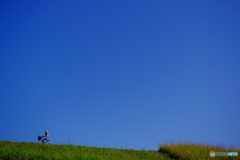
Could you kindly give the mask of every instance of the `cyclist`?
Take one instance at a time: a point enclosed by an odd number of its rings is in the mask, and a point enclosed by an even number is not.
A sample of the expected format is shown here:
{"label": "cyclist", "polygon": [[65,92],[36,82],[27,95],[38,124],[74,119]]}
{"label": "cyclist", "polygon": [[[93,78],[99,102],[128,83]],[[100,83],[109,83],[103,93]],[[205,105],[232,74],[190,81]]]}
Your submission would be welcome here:
{"label": "cyclist", "polygon": [[49,140],[46,139],[49,137],[49,133],[46,129],[45,131],[45,135],[43,136],[41,136],[41,140],[44,144],[45,143]]}
{"label": "cyclist", "polygon": [[45,131],[45,135],[41,137],[49,138],[47,137],[49,137],[49,133],[46,129]]}

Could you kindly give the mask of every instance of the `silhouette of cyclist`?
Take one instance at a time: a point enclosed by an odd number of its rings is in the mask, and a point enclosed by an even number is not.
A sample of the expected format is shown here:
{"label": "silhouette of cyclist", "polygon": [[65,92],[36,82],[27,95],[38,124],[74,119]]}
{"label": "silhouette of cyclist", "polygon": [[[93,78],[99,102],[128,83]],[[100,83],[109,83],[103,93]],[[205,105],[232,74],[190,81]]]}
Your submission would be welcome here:
{"label": "silhouette of cyclist", "polygon": [[46,140],[49,136],[49,133],[46,129],[45,131],[45,135],[40,137],[44,138],[44,136]]}

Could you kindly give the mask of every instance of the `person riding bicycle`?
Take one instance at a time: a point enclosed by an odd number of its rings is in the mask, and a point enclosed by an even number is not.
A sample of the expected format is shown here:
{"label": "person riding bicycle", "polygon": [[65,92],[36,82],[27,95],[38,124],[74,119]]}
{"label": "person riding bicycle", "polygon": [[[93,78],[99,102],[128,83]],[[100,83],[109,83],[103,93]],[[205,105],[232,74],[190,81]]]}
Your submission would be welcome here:
{"label": "person riding bicycle", "polygon": [[49,133],[46,129],[45,134],[44,136],[39,136],[38,134],[38,141],[37,139],[38,143],[48,143],[51,141],[47,139],[49,137]]}

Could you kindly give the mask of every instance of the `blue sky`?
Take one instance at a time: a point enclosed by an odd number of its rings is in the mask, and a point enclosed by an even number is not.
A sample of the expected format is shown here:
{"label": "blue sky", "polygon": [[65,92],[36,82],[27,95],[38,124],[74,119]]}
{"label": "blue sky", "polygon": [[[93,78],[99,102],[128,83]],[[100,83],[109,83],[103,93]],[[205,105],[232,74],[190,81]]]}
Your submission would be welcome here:
{"label": "blue sky", "polygon": [[1,120],[0,140],[27,142],[34,142],[39,134],[43,134],[46,129],[50,132],[50,139],[53,144],[68,143],[78,145],[135,149],[157,150],[157,144],[173,140],[181,142],[190,141],[201,143],[232,145],[240,146],[240,130],[239,126],[240,118],[240,26],[240,2],[236,0],[226,1],[205,1],[159,1],[155,0],[151,1],[112,1],[108,0],[102,1],[65,1],[0,1],[0,94]]}

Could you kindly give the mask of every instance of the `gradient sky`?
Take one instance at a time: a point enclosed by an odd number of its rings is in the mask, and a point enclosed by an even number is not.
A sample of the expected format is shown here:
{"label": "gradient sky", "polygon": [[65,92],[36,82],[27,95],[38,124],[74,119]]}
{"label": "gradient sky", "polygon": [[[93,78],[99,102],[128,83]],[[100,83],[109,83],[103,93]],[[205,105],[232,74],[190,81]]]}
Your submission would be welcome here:
{"label": "gradient sky", "polygon": [[199,143],[233,145],[240,146],[240,35],[240,0],[204,0],[198,1],[186,0],[182,1],[136,0],[97,1],[93,0],[51,1],[46,0],[40,1],[14,1],[1,0],[0,5],[0,96],[1,117],[0,140],[26,142],[35,142],[38,134],[42,135],[46,129],[50,132],[50,139],[53,144],[68,143],[78,145],[134,149],[157,150],[157,144],[167,142],[172,140],[180,142],[190,141]]}

